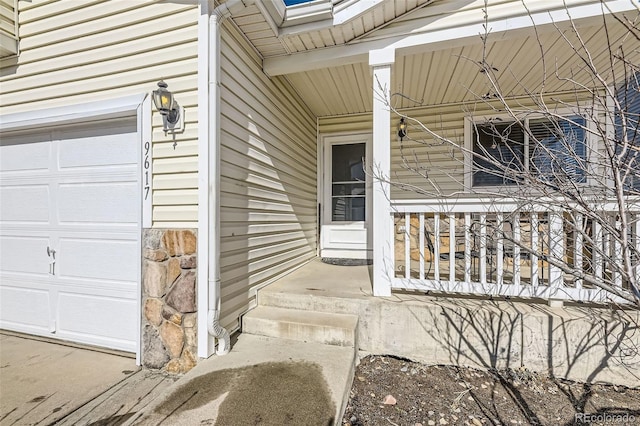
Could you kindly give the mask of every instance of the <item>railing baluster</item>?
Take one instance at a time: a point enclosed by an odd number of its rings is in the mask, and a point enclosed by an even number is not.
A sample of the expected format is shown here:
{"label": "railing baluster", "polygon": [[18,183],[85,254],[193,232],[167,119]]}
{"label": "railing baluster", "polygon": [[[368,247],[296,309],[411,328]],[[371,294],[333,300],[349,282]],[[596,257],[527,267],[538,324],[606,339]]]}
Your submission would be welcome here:
{"label": "railing baluster", "polygon": [[496,248],[496,282],[498,286],[502,286],[504,279],[504,227],[503,220],[504,222],[504,217],[502,213],[498,213],[496,216],[498,231],[498,236]]}
{"label": "railing baluster", "polygon": [[635,246],[636,252],[635,263],[636,261],[635,273],[636,285],[640,287],[640,214],[637,214],[633,217],[635,221],[634,229],[635,227]]}
{"label": "railing baluster", "polygon": [[440,279],[440,274],[439,272],[440,264],[440,213],[434,213],[434,237],[433,246],[434,276],[434,280],[439,281]]}
{"label": "railing baluster", "polygon": [[480,213],[480,257],[479,261],[480,263],[479,268],[480,272],[480,284],[486,284],[487,282],[486,278],[487,248],[487,230],[486,213]]}
{"label": "railing baluster", "polygon": [[[603,276],[606,277],[607,275],[607,271],[609,268],[609,263],[613,257],[612,255],[610,243],[609,238],[610,238],[610,234],[604,226],[602,229],[602,240],[603,242],[602,247],[604,255],[602,264],[603,272]],[[605,216],[605,220],[608,225],[610,225],[610,221],[608,216]]]}
{"label": "railing baluster", "polygon": [[[614,286],[618,287],[622,287],[622,275],[617,268],[619,268],[622,264],[622,246],[620,242],[620,237],[610,233],[610,237],[612,241],[613,249],[613,259],[614,263],[611,267],[612,271],[612,275]],[[628,231],[625,229],[621,229],[621,222],[618,217],[615,220],[615,229],[622,233]]]}
{"label": "railing baluster", "polygon": [[449,280],[452,290],[454,285],[455,279],[455,225],[455,214],[448,214],[449,222]]}
{"label": "railing baluster", "polygon": [[[583,233],[585,228],[584,227],[584,223],[582,214],[576,214],[575,221],[575,228],[574,233],[575,233],[574,256],[574,263],[573,268],[581,271],[583,268],[583,255],[584,237]],[[575,280],[575,286],[578,290],[582,288],[583,280],[579,278]]]}
{"label": "railing baluster", "polygon": [[425,246],[424,220],[424,213],[419,213],[419,258],[420,256],[419,263],[419,279],[424,281],[425,277],[425,254],[424,250]]}
{"label": "railing baluster", "polygon": [[[561,213],[557,212],[549,212],[549,243],[550,259],[557,262],[562,261],[564,252],[563,218]],[[550,263],[550,272],[549,283],[550,287],[561,287],[563,284],[563,274],[560,268]]]}
{"label": "railing baluster", "polygon": [[601,279],[603,275],[602,264],[602,256],[601,252],[603,245],[603,232],[602,227],[598,221],[594,219],[593,223],[594,243],[594,247],[592,251],[592,260],[593,264],[594,274],[596,278]]}
{"label": "railing baluster", "polygon": [[537,212],[530,212],[530,232],[531,248],[532,252],[530,256],[531,279],[531,283],[534,287],[538,287],[538,257],[536,253],[539,249],[539,218]]}
{"label": "railing baluster", "polygon": [[512,230],[513,234],[512,236],[514,241],[513,246],[513,284],[517,286],[521,285],[521,244],[520,221],[520,217],[519,213],[514,213],[513,218]]}
{"label": "railing baluster", "polygon": [[464,216],[464,228],[465,232],[464,253],[464,281],[467,283],[471,282],[471,229],[470,231],[471,223],[471,214],[465,211]]}
{"label": "railing baluster", "polygon": [[404,245],[405,261],[405,278],[410,278],[411,259],[410,254],[410,238],[411,228],[410,213],[405,213],[404,221],[405,225]]}

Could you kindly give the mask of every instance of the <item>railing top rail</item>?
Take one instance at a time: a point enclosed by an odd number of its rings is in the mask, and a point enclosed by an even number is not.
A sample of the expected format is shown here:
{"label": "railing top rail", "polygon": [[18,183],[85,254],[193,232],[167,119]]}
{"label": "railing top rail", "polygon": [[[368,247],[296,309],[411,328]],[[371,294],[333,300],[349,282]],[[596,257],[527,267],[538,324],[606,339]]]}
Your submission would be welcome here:
{"label": "railing top rail", "polygon": [[[446,199],[425,199],[391,200],[391,210],[395,213],[475,213],[512,212],[518,210],[536,212],[547,212],[554,209],[558,211],[575,208],[579,211],[583,209],[570,202],[562,203],[558,200],[548,199],[540,197],[534,205],[530,200],[524,201],[511,198],[498,199],[494,198],[468,198]],[[594,200],[590,207],[592,211],[614,212],[618,210],[618,205],[613,201],[602,201]],[[640,196],[629,199],[626,206],[629,213],[640,213]]]}

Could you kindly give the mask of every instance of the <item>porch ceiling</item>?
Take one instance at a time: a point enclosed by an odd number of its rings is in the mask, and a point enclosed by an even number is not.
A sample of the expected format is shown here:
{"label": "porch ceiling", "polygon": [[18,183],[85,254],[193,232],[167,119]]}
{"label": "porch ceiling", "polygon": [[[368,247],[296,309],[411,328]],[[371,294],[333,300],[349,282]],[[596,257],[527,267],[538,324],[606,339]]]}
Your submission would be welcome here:
{"label": "porch ceiling", "polygon": [[[271,19],[262,2],[258,1],[233,16],[233,20],[265,60],[274,62],[282,58],[296,58],[293,68],[306,59],[305,53],[325,53],[326,67],[319,61],[299,72],[294,69],[282,71],[318,117],[370,112],[372,108],[372,79],[365,50],[359,53],[364,45],[379,46],[376,41],[397,40],[398,36],[443,29],[457,31],[459,25],[481,24],[483,0],[369,0],[359,13],[356,6],[365,2],[345,0],[334,4],[333,18],[299,25],[282,27]],[[495,68],[502,95],[517,96],[542,90],[542,76],[546,74],[544,89],[546,93],[571,90],[575,87],[565,78],[570,77],[590,86],[589,76],[575,72],[584,65],[578,63],[570,44],[578,42],[567,22],[561,24],[563,33],[555,23],[540,27],[537,36],[534,30],[498,31],[490,35],[487,45],[483,48],[480,35],[419,46],[397,54],[392,76],[392,92],[403,94],[394,98],[396,108],[404,108],[421,105],[433,105],[470,101],[493,91],[484,75],[479,72],[478,62],[485,51],[489,63]],[[609,58],[602,17],[596,4],[595,14],[575,21],[582,39],[598,62],[604,66]],[[609,39],[613,46],[624,45],[626,55],[635,56],[634,61],[638,63],[637,38],[621,40],[628,30],[609,16]],[[491,3],[491,16],[508,20],[521,14],[522,3],[510,0],[496,0]],[[555,7],[556,18],[567,19],[567,11],[561,3],[538,1],[530,3],[528,11],[545,17],[549,7]],[[576,15],[582,13],[579,5],[594,3],[590,0],[569,0]],[[625,3],[622,7],[626,14],[637,17],[638,11]],[[332,61],[332,53],[351,56],[348,60]],[[355,12],[346,14],[340,12],[351,6]]]}
{"label": "porch ceiling", "polygon": [[[585,65],[578,61],[570,43],[578,43],[576,36],[569,30],[543,33],[538,37],[532,35],[504,39],[490,36],[486,49],[487,60],[496,70],[495,75],[503,96],[516,97],[543,90],[547,93],[574,90],[576,86],[569,79],[574,79],[587,86],[594,86],[591,76],[581,70]],[[392,92],[404,95],[392,97],[393,104],[398,108],[407,108],[422,105],[435,105],[470,101],[495,92],[485,74],[481,73],[478,62],[483,58],[483,47],[478,36],[478,43],[449,49],[432,51],[397,57],[392,70]],[[363,62],[291,74],[287,77],[317,117],[370,112],[372,108],[372,77],[368,64]],[[602,25],[580,26],[580,36],[593,57],[598,69],[607,71],[609,60],[608,41]],[[627,58],[636,63],[640,63],[640,52],[636,39],[624,38],[627,31],[619,24],[609,28],[609,37],[614,47],[623,46]]]}

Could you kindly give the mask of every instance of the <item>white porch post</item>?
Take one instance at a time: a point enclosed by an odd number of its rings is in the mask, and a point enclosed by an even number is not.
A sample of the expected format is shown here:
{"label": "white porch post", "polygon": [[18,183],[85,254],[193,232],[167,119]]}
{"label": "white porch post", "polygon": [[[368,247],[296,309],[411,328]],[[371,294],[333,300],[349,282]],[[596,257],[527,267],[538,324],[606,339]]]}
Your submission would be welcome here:
{"label": "white porch post", "polygon": [[389,49],[369,51],[369,64],[372,68],[373,74],[373,147],[372,151],[373,195],[372,227],[373,241],[373,296],[391,296],[391,280],[393,272],[394,247],[392,230],[393,222],[391,216],[389,176],[390,176],[390,141],[391,127],[389,107],[389,98],[391,83],[391,67],[395,59],[395,49]]}

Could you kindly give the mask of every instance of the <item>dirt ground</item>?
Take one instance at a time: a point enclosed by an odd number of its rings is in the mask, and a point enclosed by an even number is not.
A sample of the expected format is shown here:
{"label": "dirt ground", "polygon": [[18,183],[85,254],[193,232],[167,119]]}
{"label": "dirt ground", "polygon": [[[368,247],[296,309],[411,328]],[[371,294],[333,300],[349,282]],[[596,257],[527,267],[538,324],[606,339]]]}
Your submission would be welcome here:
{"label": "dirt ground", "polygon": [[362,360],[356,371],[353,385],[343,421],[344,426],[373,425],[377,426],[494,425],[551,425],[555,426],[581,424],[606,425],[640,425],[640,388],[631,389],[624,387],[576,383],[542,376],[528,370],[484,371],[468,368],[448,366],[431,366],[386,356],[368,356]]}

